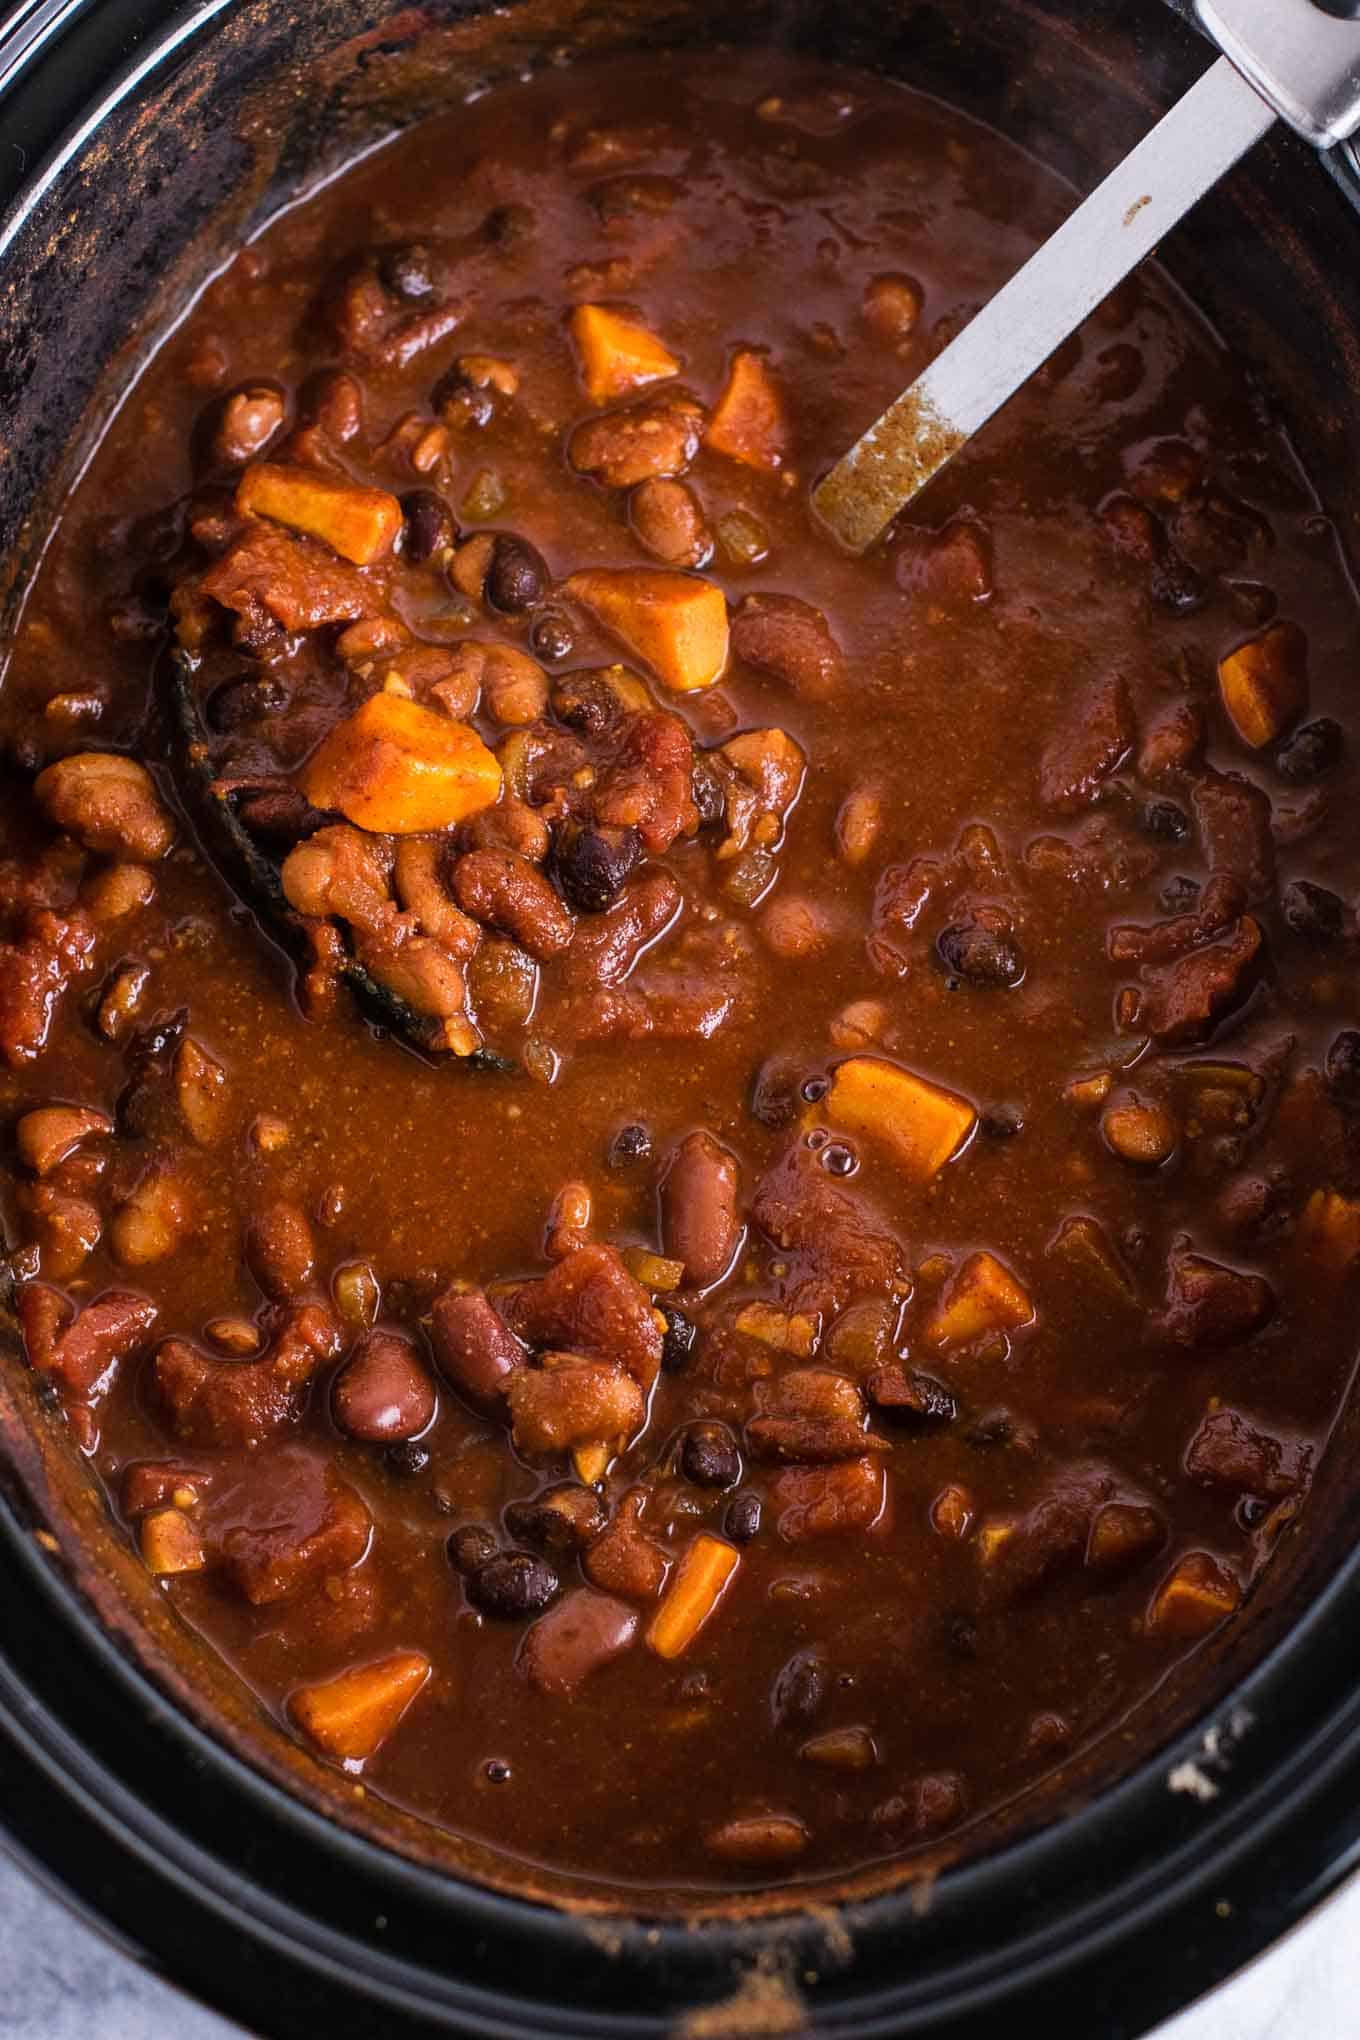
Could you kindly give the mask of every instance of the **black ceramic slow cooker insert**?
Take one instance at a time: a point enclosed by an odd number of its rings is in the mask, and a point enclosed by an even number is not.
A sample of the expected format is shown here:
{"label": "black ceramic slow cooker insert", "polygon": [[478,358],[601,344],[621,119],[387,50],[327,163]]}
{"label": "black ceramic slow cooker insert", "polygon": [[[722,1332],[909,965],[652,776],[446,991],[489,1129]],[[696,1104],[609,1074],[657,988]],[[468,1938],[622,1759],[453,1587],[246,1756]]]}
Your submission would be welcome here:
{"label": "black ceramic slow cooker insert", "polygon": [[[413,1820],[345,1800],[343,1783],[301,1757],[174,1618],[112,1528],[31,1377],[0,1354],[0,1816],[10,1844],[76,1904],[191,1990],[270,2036],[579,2035],[1015,2035],[1034,2030],[1132,2036],[1206,1988],[1299,1918],[1348,1871],[1360,1840],[1360,1408],[1344,1417],[1306,1511],[1226,1648],[1212,1642],[1143,1716],[1076,1763],[1040,1827],[1020,1816],[988,1854],[850,1901],[825,1892],[798,1911],[787,1894],[706,1918],[640,1917],[622,1894],[601,1912],[549,1883],[528,1896],[506,1865],[441,1842]],[[28,0],[0,24],[0,525],[11,610],[63,488],[154,337],[235,244],[347,155],[466,91],[581,53],[728,41],[774,43],[901,77],[999,128],[1087,190],[1205,65],[1205,46],[1157,0],[517,0],[493,9],[465,0],[385,7],[360,0]],[[1261,147],[1167,244],[1165,265],[1271,383],[1345,546],[1360,547],[1360,173],[1346,150],[1322,164],[1284,132]]]}

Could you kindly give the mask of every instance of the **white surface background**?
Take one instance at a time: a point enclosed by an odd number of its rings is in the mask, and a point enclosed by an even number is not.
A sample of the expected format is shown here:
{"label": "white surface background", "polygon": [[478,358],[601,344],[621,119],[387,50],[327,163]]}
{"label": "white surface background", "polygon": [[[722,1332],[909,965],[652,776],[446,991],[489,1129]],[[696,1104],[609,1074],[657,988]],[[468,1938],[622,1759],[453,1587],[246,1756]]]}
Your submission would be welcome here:
{"label": "white surface background", "polygon": [[[0,1856],[0,2034],[7,2040],[240,2040],[239,2029],[187,2001],[108,1945]],[[1210,1997],[1158,2030],[1156,2040],[1353,2040],[1360,2028],[1355,1969],[1360,1943],[1360,1884],[1358,1880],[1282,1943]],[[1092,2030],[1078,2040],[1101,2040]]]}

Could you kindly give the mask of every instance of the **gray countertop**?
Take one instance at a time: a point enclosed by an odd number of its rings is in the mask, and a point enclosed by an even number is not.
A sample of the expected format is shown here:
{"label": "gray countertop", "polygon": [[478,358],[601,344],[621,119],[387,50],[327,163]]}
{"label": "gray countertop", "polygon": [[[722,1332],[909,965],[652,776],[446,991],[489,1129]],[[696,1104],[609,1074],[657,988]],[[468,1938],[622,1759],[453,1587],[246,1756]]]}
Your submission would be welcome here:
{"label": "gray countertop", "polygon": [[[242,2040],[240,2029],[192,2004],[86,1927],[7,1859],[0,1857],[0,2034],[7,2040]],[[1360,1882],[1354,1882],[1307,1923],[1228,1984],[1159,2030],[1156,2040],[1340,2040],[1351,2040],[1356,2031],[1353,1964],[1360,1941]]]}

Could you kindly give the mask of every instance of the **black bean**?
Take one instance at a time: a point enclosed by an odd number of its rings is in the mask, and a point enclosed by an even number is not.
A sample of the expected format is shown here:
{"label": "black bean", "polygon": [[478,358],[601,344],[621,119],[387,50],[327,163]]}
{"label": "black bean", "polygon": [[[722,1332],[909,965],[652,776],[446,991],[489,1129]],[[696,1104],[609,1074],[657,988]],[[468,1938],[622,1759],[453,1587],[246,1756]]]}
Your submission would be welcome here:
{"label": "black bean", "polygon": [[1010,1412],[1003,1408],[994,1408],[978,1417],[966,1434],[969,1443],[981,1449],[988,1449],[1009,1445],[1016,1436],[1015,1422]]}
{"label": "black bean", "polygon": [[378,260],[379,276],[384,286],[392,295],[405,302],[418,303],[432,296],[435,286],[431,253],[424,244],[416,242],[382,250]]}
{"label": "black bean", "polygon": [[853,1150],[839,1142],[831,1142],[824,1147],[820,1157],[821,1165],[835,1176],[844,1177],[854,1174],[859,1166],[858,1159]]}
{"label": "black bean", "polygon": [[1012,987],[1019,984],[1025,973],[1023,956],[1012,935],[1003,927],[989,925],[977,919],[971,919],[942,928],[936,942],[937,958],[946,972],[975,984],[996,987]]}
{"label": "black bean", "polygon": [[1285,779],[1298,783],[1313,780],[1331,770],[1340,762],[1345,750],[1345,738],[1341,726],[1331,718],[1322,717],[1301,725],[1280,748],[1275,757],[1276,768]]}
{"label": "black bean", "polygon": [[571,619],[562,611],[552,608],[545,608],[536,617],[530,631],[529,645],[536,657],[548,664],[559,663],[572,655],[575,649],[575,629]]}
{"label": "black bean", "polygon": [[[753,1077],[748,1107],[751,1117],[760,1125],[772,1131],[782,1130],[792,1125],[798,1113],[799,1087],[799,1066],[782,1057],[774,1057],[761,1065]],[[826,1084],[822,1079],[823,1096]]]}
{"label": "black bean", "polygon": [[830,1684],[827,1663],[815,1649],[809,1648],[795,1653],[783,1666],[773,1681],[770,1698],[771,1713],[776,1728],[802,1727],[813,1721],[825,1702]]}
{"label": "black bean", "polygon": [[483,222],[482,233],[487,240],[502,248],[509,248],[531,237],[536,230],[536,221],[532,210],[524,204],[511,202],[497,206],[490,211]]}
{"label": "black bean", "polygon": [[1140,826],[1144,833],[1155,840],[1170,842],[1186,841],[1191,832],[1191,819],[1179,805],[1167,800],[1153,800],[1144,805],[1139,817]]}
{"label": "black bean", "polygon": [[722,774],[703,751],[695,752],[691,778],[691,795],[698,813],[700,828],[715,827],[724,822],[726,811],[726,787]]}
{"label": "black bean", "polygon": [[485,1525],[464,1525],[452,1533],[447,1542],[448,1555],[456,1570],[463,1573],[470,1573],[479,1569],[496,1556],[498,1550],[497,1539]]}
{"label": "black bean", "polygon": [[652,1149],[652,1141],[648,1129],[640,1123],[630,1123],[617,1131],[610,1142],[606,1155],[606,1166],[612,1169],[623,1169],[650,1156]]}
{"label": "black bean", "polygon": [[1002,1106],[984,1111],[979,1117],[978,1128],[985,1137],[996,1140],[1007,1140],[1015,1137],[1023,1131],[1024,1125],[1023,1115],[1016,1107]]}
{"label": "black bean", "polygon": [[484,1774],[489,1783],[498,1784],[509,1782],[513,1776],[510,1764],[501,1759],[489,1759],[484,1766]]}
{"label": "black bean", "polygon": [[431,1455],[427,1448],[411,1439],[387,1448],[383,1455],[384,1462],[391,1472],[398,1477],[407,1478],[417,1475],[429,1465]]}
{"label": "black bean", "polygon": [[208,698],[204,714],[211,728],[225,734],[247,723],[277,714],[288,705],[289,692],[278,678],[269,676],[257,677],[243,676],[222,682]]}
{"label": "black bean", "polygon": [[1333,892],[1306,880],[1297,880],[1285,887],[1281,896],[1281,908],[1286,923],[1293,932],[1312,942],[1323,944],[1334,942],[1344,931],[1346,920],[1346,904]]}
{"label": "black bean", "polygon": [[1324,1068],[1327,1084],[1337,1097],[1349,1102],[1360,1102],[1360,1029],[1343,1029],[1335,1036],[1327,1049]]}
{"label": "black bean", "polygon": [[743,1462],[735,1440],[725,1426],[711,1422],[699,1422],[690,1426],[684,1434],[680,1454],[680,1469],[685,1478],[698,1486],[721,1489],[734,1486],[741,1476]]}
{"label": "black bean", "polygon": [[423,563],[438,553],[452,547],[458,536],[456,523],[448,505],[438,493],[428,488],[418,488],[405,493],[401,499],[405,522],[404,545],[405,556],[414,563]]}
{"label": "black bean", "polygon": [[1241,1498],[1237,1504],[1235,1512],[1238,1522],[1243,1529],[1250,1531],[1259,1526],[1270,1512],[1271,1504],[1267,1501],[1256,1496],[1246,1495]]}
{"label": "black bean", "polygon": [[1161,607],[1176,615],[1186,615],[1200,608],[1206,599],[1206,588],[1203,578],[1174,546],[1168,546],[1152,565],[1149,577],[1149,587],[1153,600]]}
{"label": "black bean", "polygon": [[534,1497],[509,1503],[503,1515],[510,1535],[541,1550],[558,1555],[580,1550],[604,1529],[607,1519],[603,1505],[593,1489],[577,1483],[563,1483],[549,1488]]}
{"label": "black bean", "polygon": [[553,866],[562,893],[573,908],[586,913],[602,912],[614,903],[641,858],[642,848],[639,832],[631,827],[567,827],[557,835]]}
{"label": "black bean", "polygon": [[672,1305],[659,1304],[666,1321],[667,1328],[663,1341],[662,1366],[675,1372],[684,1368],[692,1354],[698,1338],[698,1326]]}
{"label": "black bean", "polygon": [[1193,910],[1199,897],[1201,889],[1199,882],[1186,875],[1177,875],[1168,880],[1159,893],[1159,904],[1164,912],[1170,915],[1187,913]]}
{"label": "black bean", "polygon": [[760,1531],[762,1515],[761,1497],[748,1491],[734,1497],[727,1507],[723,1520],[723,1530],[726,1537],[735,1544],[744,1545],[753,1541]]}
{"label": "black bean", "polygon": [[485,597],[492,607],[504,614],[521,614],[533,608],[542,598],[548,584],[548,570],[541,556],[528,542],[512,534],[501,533],[496,536],[484,586]]}
{"label": "black bean", "polygon": [[512,1551],[496,1554],[469,1575],[466,1582],[467,1596],[482,1613],[501,1619],[516,1619],[541,1612],[555,1599],[560,1589],[559,1575],[546,1560],[532,1553]]}

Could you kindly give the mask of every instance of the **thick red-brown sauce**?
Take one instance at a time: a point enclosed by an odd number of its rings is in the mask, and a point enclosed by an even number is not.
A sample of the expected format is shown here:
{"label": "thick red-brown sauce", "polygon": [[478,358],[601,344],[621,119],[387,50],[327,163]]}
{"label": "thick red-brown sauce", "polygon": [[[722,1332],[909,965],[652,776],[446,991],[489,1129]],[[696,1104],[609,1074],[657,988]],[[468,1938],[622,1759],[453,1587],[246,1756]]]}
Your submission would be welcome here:
{"label": "thick red-brown sauce", "polygon": [[[590,565],[647,565],[614,492],[570,470],[563,440],[591,412],[564,319],[584,295],[628,306],[681,359],[683,387],[711,408],[737,345],[769,350],[792,428],[783,468],[768,474],[704,448],[686,476],[711,529],[741,510],[764,531],[766,557],[703,567],[734,607],[750,592],[795,594],[822,612],[843,654],[838,687],[821,703],[740,659],[704,694],[652,693],[709,746],[748,726],[786,730],[809,760],[765,896],[736,905],[703,839],[662,852],[695,916],[737,929],[739,995],[707,1038],[555,1039],[551,965],[529,1029],[491,1044],[539,1073],[486,1074],[371,1033],[342,989],[328,1014],[302,1016],[289,963],[232,897],[188,829],[154,870],[155,900],[99,933],[95,965],[58,1000],[42,1052],[0,1074],[4,1124],[55,1101],[117,1110],[129,1069],[90,1016],[124,958],[150,970],[136,1025],[175,1013],[227,1074],[212,1141],[196,1143],[169,1102],[83,1150],[107,1160],[78,1190],[103,1217],[103,1237],[72,1267],[55,1257],[16,1159],[6,1206],[14,1270],[85,1301],[114,1286],[155,1300],[156,1335],[74,1422],[116,1512],[129,1464],[167,1459],[205,1476],[198,1526],[213,1553],[242,1519],[308,1506],[322,1457],[363,1497],[374,1523],[366,1557],[271,1605],[251,1606],[216,1563],[165,1583],[176,1612],[224,1654],[280,1724],[295,1689],[399,1650],[426,1655],[431,1677],[361,1774],[367,1789],[521,1858],[627,1884],[705,1887],[851,1869],[939,1838],[996,1808],[1127,1717],[1199,1638],[1148,1621],[1157,1591],[1186,1553],[1201,1553],[1245,1597],[1316,1465],[1353,1368],[1344,1272],[1324,1273],[1303,1215],[1313,1192],[1360,1190],[1334,1039],[1354,1015],[1355,774],[1348,753],[1304,784],[1240,741],[1217,698],[1217,662],[1277,614],[1307,633],[1308,722],[1351,717],[1358,613],[1329,525],[1243,367],[1155,271],[1121,291],[862,562],[839,555],[810,519],[809,485],[1066,213],[1071,193],[1002,139],[894,86],[753,56],[636,62],[541,77],[420,127],[275,223],[210,286],[140,379],[64,511],[16,636],[0,709],[12,769],[2,818],[7,905],[51,832],[26,788],[40,765],[87,747],[147,756],[170,793],[162,642],[120,639],[109,620],[155,551],[146,522],[200,481],[205,416],[239,383],[268,378],[292,393],[344,355],[314,308],[336,269],[368,248],[444,236],[464,250],[466,317],[403,371],[363,364],[364,424],[342,456],[353,477],[399,493],[434,480],[456,514],[478,472],[495,470],[505,502],[486,522],[532,542],[557,580]],[[382,1286],[381,1322],[417,1336],[446,1284],[543,1275],[545,1219],[564,1181],[590,1186],[592,1238],[658,1251],[656,1180],[675,1143],[703,1127],[739,1159],[743,1209],[811,1111],[798,1088],[858,1051],[878,1055],[971,1100],[982,1119],[960,1154],[922,1184],[873,1136],[853,1137],[844,1189],[903,1250],[890,1344],[957,1398],[954,1421],[911,1427],[868,1411],[885,1450],[885,1507],[872,1527],[792,1540],[775,1466],[747,1453],[737,1491],[762,1497],[762,1521],[716,1611],[679,1659],[658,1657],[643,1634],[565,1697],[532,1689],[523,1670],[527,1622],[478,1614],[444,1548],[461,1525],[500,1527],[504,1504],[570,1475],[566,1460],[515,1455],[501,1414],[475,1413],[445,1380],[417,1471],[336,1430],[323,1367],[300,1420],[254,1450],[216,1452],[178,1442],[150,1370],[157,1341],[263,1308],[241,1241],[251,1215],[284,1198],[312,1220],[318,1298],[346,1263],[368,1263]],[[1167,886],[1209,874],[1190,794],[1204,766],[1154,785],[1134,763],[1151,724],[1180,701],[1203,708],[1209,768],[1247,778],[1271,800],[1279,874],[1250,903],[1269,959],[1214,1039],[1156,1046],[1116,1002],[1140,971],[1106,956],[1109,927],[1165,920]],[[1017,987],[961,982],[931,952],[957,887],[934,894],[917,928],[866,948],[886,871],[951,855],[974,824],[993,832],[1025,967]],[[751,1402],[689,1368],[661,1372],[646,1426],[604,1477],[606,1508],[640,1479],[653,1490],[643,1525],[673,1563],[700,1529],[724,1537],[731,1498],[677,1471],[676,1438],[696,1416],[741,1425]],[[423,481],[383,441],[466,353],[512,360],[520,391]],[[1149,501],[1199,575],[1198,602],[1178,614],[1100,514],[1169,436],[1186,450],[1190,497]],[[1138,736],[1087,804],[1044,801],[1040,762],[1112,672],[1123,677]],[[941,1294],[976,1250],[997,1255],[1033,1298],[1033,1324],[939,1351],[923,1329]],[[1167,1266],[1190,1249],[1271,1285],[1270,1321],[1215,1345],[1182,1333]],[[1191,1477],[1185,1454],[1216,1400],[1248,1414],[1286,1469],[1260,1493]],[[1096,1500],[1034,1580],[998,1574],[985,1538],[1095,1467]],[[1175,1152],[1158,1168],[1134,1169],[1103,1138],[1100,1101],[1071,1087],[1099,1071],[1169,1109]],[[173,1171],[183,1208],[174,1249],[149,1265],[119,1265],[113,1215],[149,1166]],[[798,1265],[752,1225],[730,1280],[690,1306],[701,1333],[743,1296],[778,1301]],[[464,625],[438,572],[401,567],[409,623],[526,645],[525,625],[477,609]],[[1089,1518],[1111,1498],[1152,1513],[1160,1529],[1122,1570],[1082,1562]],[[1073,1215],[1098,1220],[1130,1284],[1123,1303],[1052,1249]],[[866,290],[883,275],[914,278],[922,305],[913,333],[893,341],[864,312]],[[1340,895],[1344,919],[1324,944],[1290,928],[1280,900],[1302,878]],[[984,583],[951,582],[937,535],[963,510],[992,561]],[[677,181],[670,203],[602,222],[598,186],[629,175]],[[882,797],[880,833],[859,865],[838,849],[838,814],[861,788]],[[763,1125],[749,1108],[757,1073],[775,1059],[793,1073],[793,1124]],[[552,675],[627,655],[576,610],[576,649]],[[1249,1105],[1191,1074],[1192,1060],[1228,1061],[1256,1080]],[[477,240],[489,210],[526,206],[534,230],[504,248]],[[770,1845],[714,1842],[734,1821],[790,1821]],[[806,1754],[815,1737],[862,1729],[848,1768]],[[820,931],[811,954],[778,918],[788,900],[808,901]],[[1150,833],[1145,809],[1160,799],[1186,818],[1181,841]],[[621,1166],[610,1144],[624,1126],[645,1126],[649,1152]],[[942,1533],[938,1497],[966,1491],[966,1535]],[[570,288],[568,271],[617,258],[604,289]],[[801,1684],[782,1669],[809,1651],[825,1669]],[[833,1311],[810,1364],[835,1368]],[[300,655],[333,671],[332,630]],[[287,1144],[262,1152],[255,1129],[272,1115]],[[43,705],[94,690],[73,721]],[[879,1004],[866,1041],[846,1008]]]}

